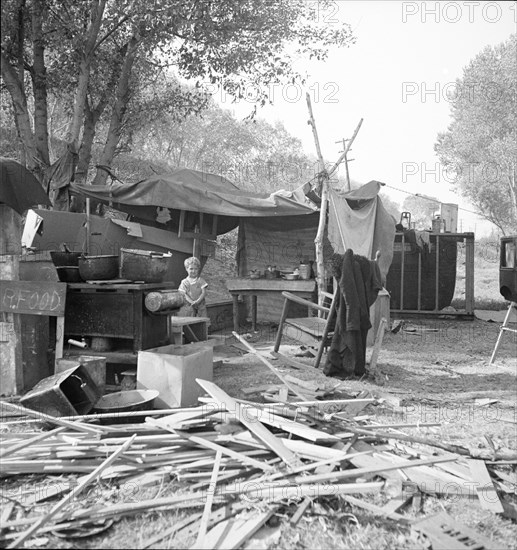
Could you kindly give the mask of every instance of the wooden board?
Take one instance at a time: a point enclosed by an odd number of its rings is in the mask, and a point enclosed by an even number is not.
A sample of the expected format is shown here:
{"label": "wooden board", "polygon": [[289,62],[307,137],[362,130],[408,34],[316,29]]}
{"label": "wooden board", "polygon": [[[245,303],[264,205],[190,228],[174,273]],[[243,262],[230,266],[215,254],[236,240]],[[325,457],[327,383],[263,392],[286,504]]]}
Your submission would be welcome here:
{"label": "wooden board", "polygon": [[272,450],[291,468],[295,468],[302,465],[298,457],[284,445],[283,441],[275,436],[259,421],[251,414],[248,414],[246,407],[240,404],[215,384],[205,380],[196,379],[199,385],[222,406],[232,413],[236,415],[237,419],[244,425],[268,447]]}
{"label": "wooden board", "polygon": [[478,495],[480,504],[483,509],[489,510],[495,513],[503,513],[504,509],[488,471],[483,460],[468,460],[471,473],[476,485],[476,491]]}
{"label": "wooden board", "polygon": [[63,316],[65,311],[66,291],[67,287],[66,283],[61,283],[42,281],[18,281],[0,280],[0,311],[13,313],[24,314],[50,316]]}
{"label": "wooden board", "polygon": [[462,524],[444,512],[434,516],[428,517],[421,520],[412,525],[412,529],[425,535],[429,538],[432,545],[433,550],[488,550],[493,547],[491,541],[482,535]]}

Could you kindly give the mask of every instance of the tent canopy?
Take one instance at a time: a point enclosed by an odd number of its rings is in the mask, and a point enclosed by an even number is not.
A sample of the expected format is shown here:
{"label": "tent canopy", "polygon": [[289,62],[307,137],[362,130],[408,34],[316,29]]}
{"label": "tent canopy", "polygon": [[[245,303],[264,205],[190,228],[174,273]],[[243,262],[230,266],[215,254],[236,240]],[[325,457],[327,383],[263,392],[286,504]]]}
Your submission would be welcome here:
{"label": "tent canopy", "polygon": [[151,206],[234,217],[286,216],[307,214],[315,211],[316,207],[306,199],[302,192],[281,190],[270,194],[264,193],[254,193],[241,190],[223,176],[183,168],[176,170],[169,174],[159,175],[134,183],[126,184],[115,182],[109,185],[97,186],[71,183],[71,187],[73,191],[104,203],[109,203],[125,212],[125,206]]}

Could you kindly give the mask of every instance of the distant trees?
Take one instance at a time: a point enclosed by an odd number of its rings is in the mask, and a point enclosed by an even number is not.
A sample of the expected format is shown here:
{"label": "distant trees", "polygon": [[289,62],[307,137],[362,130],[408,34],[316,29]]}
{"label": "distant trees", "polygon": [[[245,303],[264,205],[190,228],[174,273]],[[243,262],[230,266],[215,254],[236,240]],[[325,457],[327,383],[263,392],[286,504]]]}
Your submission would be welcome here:
{"label": "distant trees", "polygon": [[495,47],[488,46],[471,61],[464,70],[463,77],[456,80],[456,88],[451,98],[451,123],[446,132],[439,134],[435,149],[450,178],[461,193],[471,201],[479,210],[480,215],[493,223],[504,233],[517,231],[517,187],[516,170],[517,148],[517,35],[512,35],[509,39]]}
{"label": "distant trees", "polygon": [[[266,103],[272,84],[303,81],[303,76],[293,69],[290,56],[297,54],[324,60],[330,45],[347,46],[354,40],[347,24],[329,24],[318,19],[318,11],[306,0],[192,0],[188,2],[181,0],[94,0],[3,0],[1,7],[2,21],[1,67],[4,97],[8,93],[11,111],[26,163],[40,178],[43,183],[48,183],[52,173],[51,166],[65,149],[77,156],[77,180],[86,179],[91,162],[92,149],[95,143],[103,144],[95,163],[109,166],[121,149],[128,148],[133,130],[166,116],[176,122],[207,107],[209,95],[208,87],[219,87],[235,97],[248,96],[248,84],[254,85],[257,104]],[[63,139],[61,151],[52,151],[52,130]],[[104,183],[108,173],[101,169],[95,176],[95,183]],[[59,115],[61,120],[57,128],[48,122]],[[319,0],[318,9],[330,2]],[[170,78],[172,72],[178,79]]]}
{"label": "distant trees", "polygon": [[427,230],[431,228],[433,216],[440,206],[440,201],[433,197],[424,197],[412,195],[406,197],[402,205],[402,210],[405,211],[410,212],[411,216],[411,222],[415,224],[415,228],[421,230]]}
{"label": "distant trees", "polygon": [[[132,148],[139,157],[153,163],[154,159],[159,158],[166,162],[170,168],[186,166],[199,170],[218,174],[226,177],[242,188],[253,191],[269,191],[280,188],[291,189],[308,181],[317,173],[318,169],[316,160],[305,154],[300,140],[288,133],[284,126],[279,122],[272,124],[260,119],[242,121],[235,118],[231,112],[212,103],[200,116],[190,116],[181,121],[175,121],[167,116],[134,132],[132,139]],[[124,162],[116,163],[122,174],[126,171]],[[126,177],[135,178],[128,173]]]}

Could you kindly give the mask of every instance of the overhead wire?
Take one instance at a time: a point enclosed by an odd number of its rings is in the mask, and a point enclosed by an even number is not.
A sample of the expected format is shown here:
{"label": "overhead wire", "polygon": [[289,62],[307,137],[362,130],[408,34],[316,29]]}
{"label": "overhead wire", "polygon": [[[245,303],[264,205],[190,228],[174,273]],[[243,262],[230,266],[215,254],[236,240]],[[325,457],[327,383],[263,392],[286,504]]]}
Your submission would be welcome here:
{"label": "overhead wire", "polygon": [[[425,195],[417,193],[413,193],[405,190],[394,187],[385,183],[382,183],[383,186],[387,187],[400,192],[413,196],[435,202],[441,205],[443,201],[441,201],[435,198],[429,197]],[[459,210],[480,216],[482,215],[478,212],[463,208],[458,206],[458,210]]]}

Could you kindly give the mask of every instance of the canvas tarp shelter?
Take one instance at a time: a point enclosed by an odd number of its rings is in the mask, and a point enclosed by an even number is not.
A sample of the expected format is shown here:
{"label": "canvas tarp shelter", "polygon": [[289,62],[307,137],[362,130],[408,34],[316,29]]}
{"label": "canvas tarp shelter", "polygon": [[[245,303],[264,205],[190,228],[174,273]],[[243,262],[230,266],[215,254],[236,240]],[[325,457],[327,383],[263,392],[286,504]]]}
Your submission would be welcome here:
{"label": "canvas tarp shelter", "polygon": [[217,234],[223,234],[236,227],[240,217],[279,217],[310,214],[317,209],[305,196],[301,190],[293,191],[280,191],[269,194],[265,193],[254,193],[241,190],[223,176],[187,169],[178,169],[169,174],[155,176],[139,182],[128,184],[116,182],[109,185],[97,186],[81,184],[71,184],[71,190],[106,204],[110,204],[116,209],[130,214],[136,219],[151,222],[170,230],[177,229],[180,211],[201,213],[218,216],[217,225]]}
{"label": "canvas tarp shelter", "polygon": [[[181,211],[193,214],[200,212],[210,216],[217,215],[217,234],[222,234],[239,225],[239,237],[237,259],[239,276],[247,276],[251,269],[264,270],[269,264],[281,269],[292,269],[302,260],[315,260],[314,244],[319,216],[318,208],[304,193],[305,186],[293,191],[279,191],[269,195],[241,191],[224,177],[182,168],[167,175],[160,175],[132,184],[115,183],[103,186],[95,186],[72,184],[73,191],[112,206],[131,215],[131,220],[151,224],[173,232],[178,231],[178,221]],[[392,258],[395,221],[385,210],[379,197],[380,183],[373,181],[356,190],[346,193],[332,187],[324,251],[327,257],[334,251],[343,254],[345,246],[357,253],[372,257],[376,250],[381,250],[381,272],[385,278]],[[270,314],[277,317],[278,303]]]}
{"label": "canvas tarp shelter", "polygon": [[[332,186],[329,191],[329,213],[327,230],[325,235],[324,252],[327,257],[333,252],[343,254],[348,247],[356,253],[373,259],[377,250],[381,250],[380,266],[382,275],[385,279],[392,261],[395,230],[395,221],[382,205],[382,201],[378,196],[381,184],[374,180],[356,190],[345,192]],[[281,270],[293,268],[302,261],[315,261],[314,240],[316,236],[319,218],[319,212],[306,216],[296,216],[280,219],[268,217],[262,218],[241,218],[239,235],[238,258],[239,274],[245,277],[249,270],[257,269],[262,270],[269,265],[274,265]]]}
{"label": "canvas tarp shelter", "polygon": [[[344,254],[346,249],[350,248],[356,253],[373,259],[377,250],[381,251],[379,262],[382,276],[385,280],[392,261],[395,230],[395,220],[385,209],[379,196],[381,184],[374,180],[356,190],[345,192],[332,186],[329,190],[329,216],[324,238],[324,259],[328,260],[332,253]],[[315,251],[314,240],[318,231],[319,212],[304,216],[295,216],[281,219],[268,217],[260,218],[242,218],[239,227],[238,252],[237,258],[239,275],[243,277],[247,276],[250,270],[264,271],[268,265],[276,266],[277,269],[292,270],[302,261],[315,262]],[[275,297],[268,299],[263,297],[258,304],[258,318],[274,321],[279,319],[282,301]]]}

